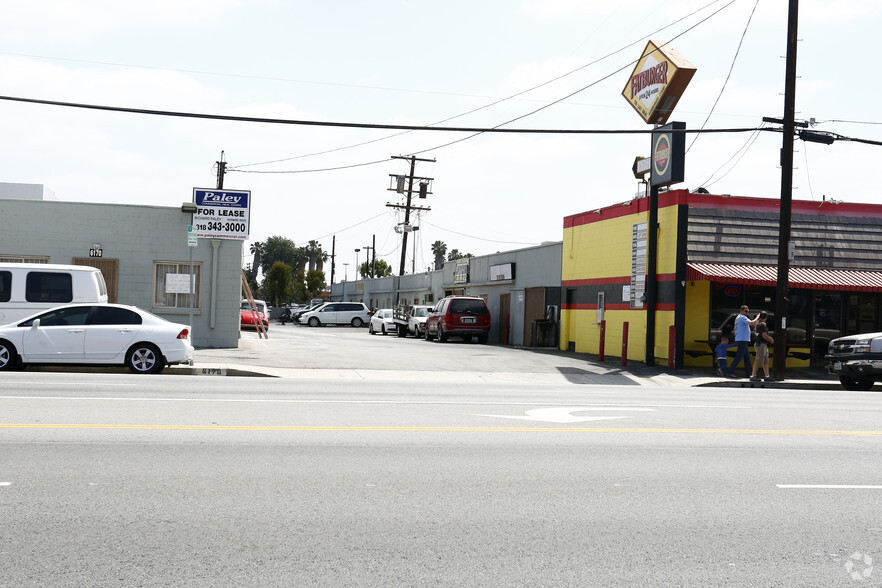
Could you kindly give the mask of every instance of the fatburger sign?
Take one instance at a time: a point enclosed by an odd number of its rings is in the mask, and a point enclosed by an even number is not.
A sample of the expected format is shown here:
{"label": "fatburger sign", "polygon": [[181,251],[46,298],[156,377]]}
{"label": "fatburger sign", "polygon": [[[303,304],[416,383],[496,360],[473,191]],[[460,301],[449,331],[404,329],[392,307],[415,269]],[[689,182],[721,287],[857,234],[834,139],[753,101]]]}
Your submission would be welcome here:
{"label": "fatburger sign", "polygon": [[664,186],[684,181],[685,141],[685,123],[679,122],[673,122],[665,126],[658,128],[652,135],[651,171],[650,182],[651,186]]}
{"label": "fatburger sign", "polygon": [[646,123],[661,125],[666,123],[678,101],[696,71],[695,67],[671,46],[661,41],[649,41],[629,80],[622,92],[623,97],[629,102]]}

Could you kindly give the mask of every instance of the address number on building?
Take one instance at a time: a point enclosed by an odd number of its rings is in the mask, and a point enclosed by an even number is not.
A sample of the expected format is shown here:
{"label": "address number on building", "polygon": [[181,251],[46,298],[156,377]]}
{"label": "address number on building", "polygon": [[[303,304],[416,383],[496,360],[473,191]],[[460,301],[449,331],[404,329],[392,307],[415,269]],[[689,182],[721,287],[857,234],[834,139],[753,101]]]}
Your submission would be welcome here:
{"label": "address number on building", "polygon": [[100,248],[90,248],[89,253],[89,257],[92,258],[99,258],[103,257],[103,250]]}

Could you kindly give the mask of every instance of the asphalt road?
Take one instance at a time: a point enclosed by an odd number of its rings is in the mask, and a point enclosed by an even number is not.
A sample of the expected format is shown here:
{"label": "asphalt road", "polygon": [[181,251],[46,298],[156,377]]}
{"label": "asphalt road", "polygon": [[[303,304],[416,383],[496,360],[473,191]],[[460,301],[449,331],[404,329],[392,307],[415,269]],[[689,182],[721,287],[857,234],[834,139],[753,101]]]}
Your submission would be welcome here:
{"label": "asphalt road", "polygon": [[[11,586],[277,585],[282,586],[849,586],[882,584],[882,394],[823,391],[690,388],[512,382],[415,383],[395,379],[391,369],[389,379],[251,378],[32,372],[3,374],[0,384],[0,584]],[[349,330],[333,346],[344,364],[367,351]],[[470,346],[409,342],[453,354],[461,350],[460,365],[468,366]],[[521,363],[513,375],[546,369]]]}

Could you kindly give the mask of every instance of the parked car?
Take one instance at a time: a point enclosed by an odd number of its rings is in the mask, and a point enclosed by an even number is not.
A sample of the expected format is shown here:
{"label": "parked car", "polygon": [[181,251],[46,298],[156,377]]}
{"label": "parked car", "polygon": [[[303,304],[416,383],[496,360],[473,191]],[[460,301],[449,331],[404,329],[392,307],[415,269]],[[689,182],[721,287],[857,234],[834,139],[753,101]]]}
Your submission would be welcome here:
{"label": "parked car", "polygon": [[322,301],[318,302],[314,301],[308,305],[301,306],[301,307],[296,309],[292,309],[291,317],[293,322],[298,322],[300,317],[304,314],[308,312],[312,311],[326,303]]}
{"label": "parked car", "polygon": [[77,304],[61,306],[31,316],[19,322],[0,327],[0,371],[33,364],[126,365],[134,373],[158,373],[167,365],[192,362],[194,349],[190,341],[190,327],[169,321],[133,306],[103,303],[99,304]]}
{"label": "parked car", "polygon": [[379,332],[384,335],[390,332],[397,332],[398,328],[396,324],[393,320],[393,313],[392,309],[380,309],[375,311],[370,318],[368,332],[373,335]]}
{"label": "parked car", "polygon": [[350,325],[354,327],[362,327],[370,322],[371,312],[365,304],[353,302],[331,302],[323,304],[317,308],[303,314],[299,318],[299,323],[315,327],[332,324]]}
{"label": "parked car", "polygon": [[445,342],[451,336],[463,337],[468,342],[474,335],[480,343],[486,343],[491,325],[490,313],[485,300],[477,297],[452,296],[440,299],[427,318],[426,322],[425,339],[430,341],[436,337],[441,342]]}
{"label": "parked car", "polygon": [[828,345],[828,354],[824,357],[825,368],[828,374],[837,375],[843,387],[847,390],[870,390],[873,386],[874,382],[878,380],[882,381],[882,333],[871,333],[851,335],[834,339]]}
{"label": "parked car", "polygon": [[431,306],[414,305],[410,310],[408,314],[407,327],[407,332],[413,334],[415,337],[420,338],[424,337],[426,328],[426,322],[430,313],[433,310]]}
{"label": "parked car", "polygon": [[253,301],[257,309],[256,314],[252,309],[250,303],[246,300],[242,300],[240,314],[240,326],[243,328],[257,328],[258,323],[262,325],[265,331],[269,326],[268,318],[269,314],[268,307],[265,301],[255,299]]}

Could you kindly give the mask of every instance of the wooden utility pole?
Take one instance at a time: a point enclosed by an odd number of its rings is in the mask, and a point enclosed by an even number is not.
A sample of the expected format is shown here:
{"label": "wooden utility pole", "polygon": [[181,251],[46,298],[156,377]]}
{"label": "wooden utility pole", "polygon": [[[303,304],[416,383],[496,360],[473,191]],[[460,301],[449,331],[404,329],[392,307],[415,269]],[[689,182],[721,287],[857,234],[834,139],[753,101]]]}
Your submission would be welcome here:
{"label": "wooden utility pole", "polygon": [[797,31],[798,25],[798,0],[790,0],[788,20],[783,128],[783,143],[781,153],[781,196],[779,229],[777,281],[775,304],[775,316],[776,320],[773,370],[775,378],[779,380],[784,379],[787,352],[786,343],[786,323],[789,310],[789,272],[791,241],[793,156],[795,133],[795,106],[797,51],[798,43]]}
{"label": "wooden utility pole", "polygon": [[223,189],[224,185],[224,179],[226,168],[226,163],[224,160],[224,151],[222,151],[220,161],[217,161],[217,189],[219,190]]}
{"label": "wooden utility pole", "polygon": [[[406,254],[408,234],[415,229],[410,225],[410,214],[411,210],[431,210],[431,207],[420,207],[412,205],[412,200],[414,184],[414,180],[420,180],[419,198],[424,198],[427,194],[431,193],[428,189],[428,185],[432,178],[415,177],[415,165],[417,161],[422,162],[430,162],[434,163],[436,159],[423,159],[412,156],[392,156],[392,159],[401,159],[410,161],[410,170],[406,192],[406,204],[404,205],[387,203],[386,207],[391,207],[400,209],[405,208],[405,216],[404,221],[401,226],[402,240],[402,248],[399,275],[404,275],[405,271]],[[393,186],[388,189],[394,191],[401,193],[403,192],[402,177],[392,174],[389,175],[393,178]]]}

